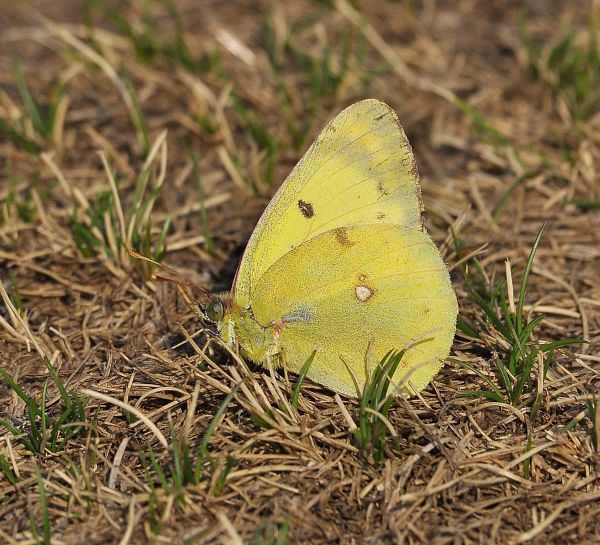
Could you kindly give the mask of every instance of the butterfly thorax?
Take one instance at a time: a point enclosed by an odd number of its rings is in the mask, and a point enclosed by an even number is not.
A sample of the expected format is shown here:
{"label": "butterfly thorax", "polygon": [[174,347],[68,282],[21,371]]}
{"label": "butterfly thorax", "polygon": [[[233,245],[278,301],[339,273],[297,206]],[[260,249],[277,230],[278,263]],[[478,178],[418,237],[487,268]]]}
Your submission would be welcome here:
{"label": "butterfly thorax", "polygon": [[278,354],[275,326],[263,326],[257,322],[252,313],[251,309],[242,309],[231,302],[225,302],[225,312],[222,320],[217,322],[217,328],[222,339],[232,348],[238,346],[246,357],[257,363],[265,363],[269,358],[273,358]]}

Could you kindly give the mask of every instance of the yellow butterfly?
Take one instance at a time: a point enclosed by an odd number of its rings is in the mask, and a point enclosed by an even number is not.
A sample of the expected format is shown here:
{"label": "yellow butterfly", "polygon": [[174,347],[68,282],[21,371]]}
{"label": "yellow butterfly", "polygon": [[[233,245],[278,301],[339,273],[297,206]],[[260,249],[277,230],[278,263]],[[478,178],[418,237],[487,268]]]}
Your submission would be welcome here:
{"label": "yellow butterfly", "polygon": [[427,340],[408,349],[393,378],[407,394],[421,391],[441,368],[453,342],[457,313],[457,302],[446,267],[438,251],[422,225],[420,191],[415,161],[406,137],[392,108],[374,99],[357,102],[338,114],[325,128],[268,204],[249,241],[229,294],[212,295],[202,306],[207,319],[214,322],[223,340],[259,365],[270,361],[297,373],[313,351],[317,350],[307,377],[345,395],[357,396],[355,379],[360,390],[368,379],[367,351],[376,364],[390,351],[406,348],[411,341],[426,334]]}
{"label": "yellow butterfly", "polygon": [[162,267],[175,283],[194,286],[203,293],[199,304],[204,318],[214,323],[224,341],[258,364],[275,363],[297,373],[315,350],[315,356],[306,376],[347,396],[359,396],[372,371],[367,364],[380,362],[390,351],[407,349],[393,377],[399,392],[412,394],[421,391],[441,368],[453,342],[458,306],[446,266],[421,221],[422,206],[416,165],[408,141],[395,114],[387,104],[371,99],[352,104],[328,124],[284,182],[263,213],[247,245],[230,293],[211,295],[193,283],[183,280],[176,271],[130,250],[131,255]]}

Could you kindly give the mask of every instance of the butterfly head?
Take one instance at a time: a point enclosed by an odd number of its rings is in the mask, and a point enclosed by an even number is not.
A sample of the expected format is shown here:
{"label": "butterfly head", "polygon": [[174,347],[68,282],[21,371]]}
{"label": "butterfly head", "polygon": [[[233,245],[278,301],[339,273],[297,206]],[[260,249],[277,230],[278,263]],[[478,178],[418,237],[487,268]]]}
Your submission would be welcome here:
{"label": "butterfly head", "polygon": [[223,321],[226,311],[226,304],[222,297],[217,295],[213,295],[204,305],[200,305],[206,320],[216,324]]}
{"label": "butterfly head", "polygon": [[242,312],[237,305],[234,304],[229,293],[219,293],[215,294],[208,294],[207,297],[195,302],[198,311],[198,315],[203,322],[207,322],[215,325],[217,330],[222,338],[224,335],[224,330],[229,329],[233,326],[234,322],[238,322],[238,317]]}
{"label": "butterfly head", "polygon": [[250,308],[241,308],[229,293],[210,295],[206,301],[198,303],[203,319],[214,324],[219,335],[224,342],[232,348],[238,346],[243,354],[256,363],[264,363],[268,356],[274,357],[274,330],[271,325],[263,326],[257,322]]}
{"label": "butterfly head", "polygon": [[205,300],[197,303],[197,308],[200,310],[201,320],[214,324],[219,335],[227,345],[231,347],[235,346],[237,338],[236,331],[238,327],[239,313],[235,305],[232,305],[229,294],[212,294]]}

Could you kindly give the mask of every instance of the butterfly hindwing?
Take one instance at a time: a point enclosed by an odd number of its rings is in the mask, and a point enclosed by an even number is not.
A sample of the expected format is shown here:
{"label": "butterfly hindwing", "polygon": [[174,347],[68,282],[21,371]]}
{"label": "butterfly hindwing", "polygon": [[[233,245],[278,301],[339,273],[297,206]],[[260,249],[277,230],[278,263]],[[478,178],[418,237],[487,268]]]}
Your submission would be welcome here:
{"label": "butterfly hindwing", "polygon": [[377,362],[390,350],[404,348],[411,341],[425,333],[425,341],[408,351],[395,375],[396,381],[407,383],[410,392],[420,391],[439,370],[452,344],[457,312],[457,305],[447,269],[437,249],[427,234],[418,229],[393,225],[376,225],[371,224],[335,228],[312,238],[285,254],[262,274],[256,285],[252,305],[253,314],[258,324],[284,323],[279,340],[283,362],[291,371],[298,371],[314,348],[318,351],[307,376],[346,395],[357,395],[352,379],[342,359],[350,366],[362,386],[365,379],[365,356],[369,343],[373,342],[373,363]]}

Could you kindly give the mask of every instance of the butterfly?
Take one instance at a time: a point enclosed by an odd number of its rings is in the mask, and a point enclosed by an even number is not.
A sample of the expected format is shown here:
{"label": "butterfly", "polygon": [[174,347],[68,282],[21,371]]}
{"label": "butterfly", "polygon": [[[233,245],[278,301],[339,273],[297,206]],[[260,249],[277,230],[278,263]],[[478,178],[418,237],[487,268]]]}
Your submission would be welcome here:
{"label": "butterfly", "polygon": [[223,341],[257,364],[274,363],[297,373],[314,351],[307,377],[345,396],[359,397],[372,369],[388,352],[408,347],[415,339],[423,338],[407,349],[393,377],[397,390],[411,395],[422,390],[440,369],[453,343],[458,309],[446,264],[422,224],[422,205],[416,164],[408,141],[393,109],[378,100],[370,99],[352,104],[330,121],[272,198],[251,235],[229,293],[208,295],[199,303],[205,317],[214,323]]}

